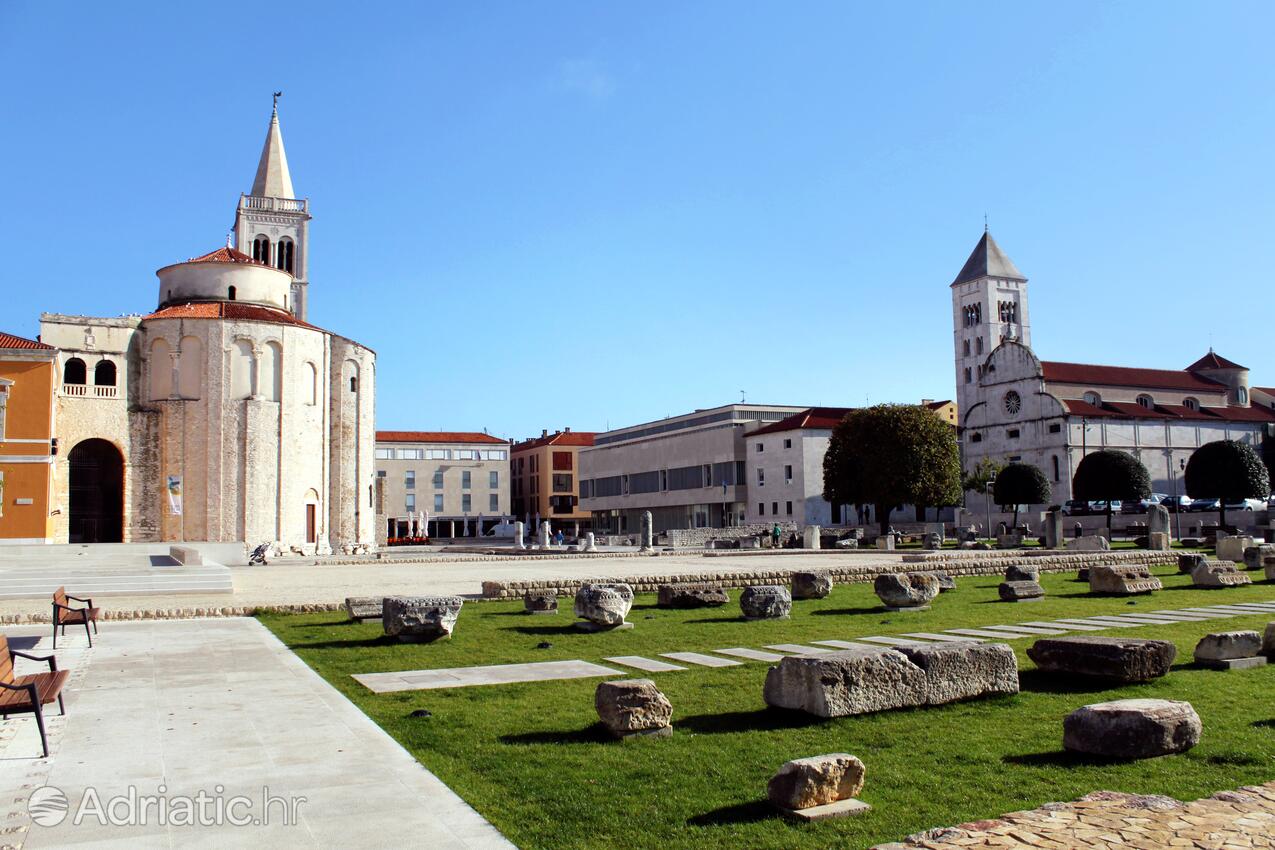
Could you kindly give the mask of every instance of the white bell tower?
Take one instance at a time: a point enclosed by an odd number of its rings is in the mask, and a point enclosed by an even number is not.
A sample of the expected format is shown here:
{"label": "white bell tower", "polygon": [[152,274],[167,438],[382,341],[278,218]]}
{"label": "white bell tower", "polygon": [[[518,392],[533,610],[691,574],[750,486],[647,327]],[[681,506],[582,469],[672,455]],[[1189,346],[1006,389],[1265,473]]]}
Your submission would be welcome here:
{"label": "white bell tower", "polygon": [[308,223],[311,217],[308,211],[308,199],[296,199],[283,145],[277,111],[277,101],[282,92],[275,92],[271,119],[262,153],[250,193],[241,195],[236,212],[234,231],[237,249],[270,266],[290,273],[293,277],[288,309],[301,320],[306,321],[308,302]]}
{"label": "white bell tower", "polygon": [[1005,341],[1014,340],[1030,347],[1030,329],[1027,299],[1027,281],[986,230],[951,285],[958,412],[962,415],[972,407],[987,358],[993,349]]}

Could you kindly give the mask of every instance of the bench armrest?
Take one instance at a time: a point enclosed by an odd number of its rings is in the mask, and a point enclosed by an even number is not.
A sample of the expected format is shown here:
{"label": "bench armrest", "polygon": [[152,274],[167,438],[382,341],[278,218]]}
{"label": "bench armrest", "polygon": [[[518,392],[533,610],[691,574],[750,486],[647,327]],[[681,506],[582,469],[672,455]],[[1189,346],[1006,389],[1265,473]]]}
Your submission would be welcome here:
{"label": "bench armrest", "polygon": [[51,655],[45,656],[39,656],[16,650],[10,649],[11,656],[21,657],[35,661],[44,661],[48,662],[50,668],[50,672],[57,672],[57,664],[55,656]]}
{"label": "bench armrest", "polygon": [[26,691],[29,695],[30,700],[33,706],[38,705],[39,699],[37,689],[34,683],[23,685],[16,685],[0,682],[0,687],[10,691]]}
{"label": "bench armrest", "polygon": [[91,608],[92,604],[92,600],[88,598],[84,598],[80,597],[72,596],[68,594],[66,598],[73,600],[87,603]]}

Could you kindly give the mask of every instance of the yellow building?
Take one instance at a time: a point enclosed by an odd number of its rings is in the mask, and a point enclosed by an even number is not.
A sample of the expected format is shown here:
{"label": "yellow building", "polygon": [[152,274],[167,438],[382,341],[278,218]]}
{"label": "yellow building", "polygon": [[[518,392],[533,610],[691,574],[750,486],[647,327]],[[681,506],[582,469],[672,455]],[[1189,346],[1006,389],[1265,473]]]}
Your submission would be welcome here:
{"label": "yellow building", "polygon": [[593,446],[595,434],[588,432],[572,432],[568,427],[565,431],[550,433],[544,430],[541,437],[526,440],[513,445],[510,452],[512,513],[516,519],[526,522],[530,528],[540,521],[549,521],[553,530],[576,534],[591,528],[592,513],[579,507],[579,452],[581,448]]}
{"label": "yellow building", "polygon": [[53,479],[55,371],[56,350],[52,346],[0,332],[0,544],[36,544],[50,542],[53,532],[53,522],[50,512]]}
{"label": "yellow building", "polygon": [[926,399],[921,402],[943,420],[954,427],[958,426],[958,411],[957,404],[953,401],[949,400],[935,401]]}

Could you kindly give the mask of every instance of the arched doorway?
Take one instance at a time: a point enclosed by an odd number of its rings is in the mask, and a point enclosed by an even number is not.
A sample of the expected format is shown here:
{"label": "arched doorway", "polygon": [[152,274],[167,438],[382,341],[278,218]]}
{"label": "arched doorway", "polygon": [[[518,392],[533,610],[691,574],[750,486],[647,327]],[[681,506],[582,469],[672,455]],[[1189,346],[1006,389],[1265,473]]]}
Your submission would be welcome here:
{"label": "arched doorway", "polygon": [[118,449],[108,441],[101,439],[88,439],[77,444],[69,453],[69,543],[86,543],[121,542],[123,535],[123,459]]}

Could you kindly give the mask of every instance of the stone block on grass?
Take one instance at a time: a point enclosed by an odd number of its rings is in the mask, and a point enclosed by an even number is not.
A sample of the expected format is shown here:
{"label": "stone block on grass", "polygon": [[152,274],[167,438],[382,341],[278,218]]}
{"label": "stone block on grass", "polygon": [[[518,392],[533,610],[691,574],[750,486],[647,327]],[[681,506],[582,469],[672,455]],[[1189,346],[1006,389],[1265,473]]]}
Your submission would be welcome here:
{"label": "stone block on grass", "polygon": [[793,600],[825,599],[832,589],[833,583],[830,576],[825,572],[808,572],[800,571],[792,573],[791,580],[791,596]]}
{"label": "stone block on grass", "polygon": [[1253,570],[1264,570],[1268,572],[1275,566],[1275,545],[1266,543],[1245,547],[1243,561],[1246,569]]}
{"label": "stone block on grass", "polygon": [[1011,582],[1025,581],[1030,582],[1039,582],[1039,571],[1038,567],[1028,564],[1012,564],[1005,569],[1004,581]]}
{"label": "stone block on grass", "polygon": [[862,791],[865,779],[865,768],[861,760],[852,755],[844,753],[829,754],[792,760],[784,764],[768,782],[767,797],[774,806],[785,811],[811,809],[854,798]]}
{"label": "stone block on grass", "polygon": [[1172,641],[1134,638],[1076,636],[1068,637],[1044,638],[1036,641],[1026,652],[1041,671],[1096,678],[1123,683],[1137,683],[1150,681],[1168,674],[1178,650]]}
{"label": "stone block on grass", "polygon": [[1203,561],[1192,569],[1191,574],[1193,586],[1201,588],[1219,588],[1245,585],[1251,583],[1251,578],[1244,573],[1239,571],[1234,563],[1221,561]]}
{"label": "stone block on grass", "polygon": [[384,597],[377,596],[373,597],[347,597],[344,602],[344,607],[352,620],[358,621],[382,618]]}
{"label": "stone block on grass", "polygon": [[555,591],[550,589],[542,590],[528,590],[524,595],[524,609],[528,614],[547,615],[556,614],[559,609],[558,599]]}
{"label": "stone block on grass", "polygon": [[892,648],[924,672],[926,681],[925,705],[939,705],[973,698],[1019,693],[1019,679],[1015,653],[1008,644],[967,641],[896,647]]}
{"label": "stone block on grass", "polygon": [[932,573],[913,572],[909,573],[881,573],[874,579],[874,591],[883,604],[891,610],[916,609],[926,607],[939,593],[939,579]]}
{"label": "stone block on grass", "polygon": [[741,592],[739,602],[743,616],[749,620],[782,619],[790,617],[792,606],[792,598],[787,588],[779,585],[760,585],[747,587]]}
{"label": "stone block on grass", "polygon": [[685,609],[721,606],[729,602],[729,595],[724,588],[710,584],[698,583],[676,583],[672,584],[659,585],[657,591],[658,607],[664,608]]}
{"label": "stone block on grass", "polygon": [[810,656],[785,657],[768,671],[762,694],[768,706],[801,711],[824,718],[847,716],[924,704],[926,697],[926,672],[892,649],[882,647],[847,650]]}
{"label": "stone block on grass", "polygon": [[1215,546],[1215,555],[1218,560],[1225,560],[1237,562],[1243,562],[1245,558],[1245,550],[1256,545],[1256,541],[1252,537],[1248,536],[1233,535],[1224,537],[1219,533]]}
{"label": "stone block on grass", "polygon": [[1266,661],[1263,651],[1263,636],[1256,631],[1243,630],[1207,634],[1197,644],[1194,651],[1194,659],[1198,664],[1216,669],[1243,669],[1264,665]]}
{"label": "stone block on grass", "polygon": [[1207,557],[1202,553],[1195,552],[1191,553],[1182,553],[1178,555],[1178,569],[1179,573],[1190,573],[1200,564],[1206,561]]}
{"label": "stone block on grass", "polygon": [[1000,600],[1010,602],[1037,601],[1043,599],[1045,595],[1043,587],[1036,581],[1023,581],[1007,581],[1002,583],[997,587]]}
{"label": "stone block on grass", "polygon": [[671,734],[672,704],[650,678],[601,682],[595,690],[595,707],[601,721],[611,734],[618,738],[626,738],[639,735],[660,736]]}
{"label": "stone block on grass", "polygon": [[1141,759],[1183,752],[1196,745],[1200,740],[1202,725],[1199,716],[1188,702],[1157,699],[1130,699],[1088,705],[1074,711],[1064,719],[1063,747],[1072,752],[1116,758]]}
{"label": "stone block on grass", "polygon": [[1091,592],[1110,595],[1135,595],[1161,590],[1162,584],[1159,579],[1151,574],[1148,567],[1140,565],[1092,565],[1089,572],[1089,581]]}
{"label": "stone block on grass", "polygon": [[464,600],[458,596],[425,596],[413,597],[393,596],[384,598],[382,620],[385,634],[397,638],[402,642],[427,642],[451,637]]}
{"label": "stone block on grass", "polygon": [[624,583],[589,583],[581,586],[577,591],[574,601],[574,614],[586,622],[602,628],[620,626],[624,623],[633,601],[634,594],[631,586]]}

